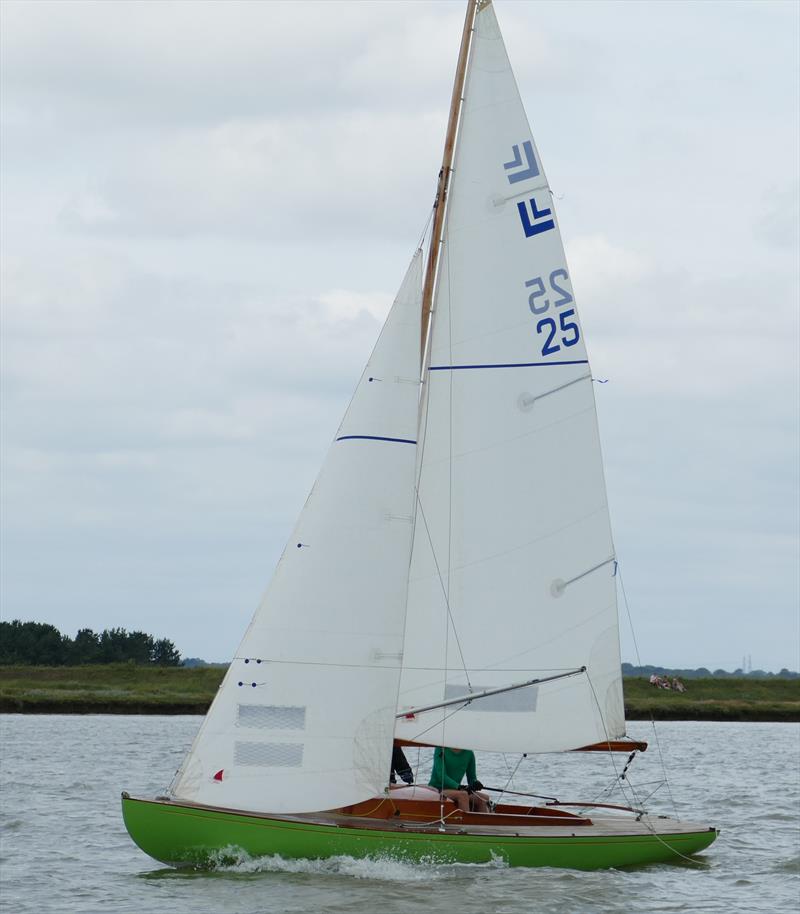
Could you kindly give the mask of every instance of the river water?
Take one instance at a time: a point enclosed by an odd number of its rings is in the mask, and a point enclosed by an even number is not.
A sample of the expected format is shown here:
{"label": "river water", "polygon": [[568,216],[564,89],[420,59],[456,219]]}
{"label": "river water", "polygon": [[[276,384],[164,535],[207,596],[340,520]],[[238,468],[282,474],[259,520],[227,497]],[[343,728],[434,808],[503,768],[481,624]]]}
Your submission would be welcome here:
{"label": "river water", "polygon": [[[550,869],[523,870],[492,866],[411,865],[390,860],[285,861],[279,858],[248,859],[211,871],[178,871],[165,868],[140,852],[128,838],[120,816],[119,790],[152,795],[166,787],[200,724],[200,717],[4,715],[0,717],[2,813],[0,820],[0,909],[11,914],[70,912],[113,914],[265,914],[269,912],[342,912],[348,914],[411,912],[477,914],[604,912],[788,912],[800,909],[800,724],[676,722],[629,724],[630,734],[652,744],[633,764],[628,775],[640,800],[656,789],[647,806],[652,811],[679,815],[720,827],[722,836],[697,860],[591,873]],[[601,753],[525,758],[514,776],[513,788],[555,795],[564,801],[598,798],[615,780],[609,757]],[[478,754],[478,773],[483,783],[504,786],[519,757]],[[420,756],[420,779],[428,777],[430,755]],[[416,750],[408,755],[413,766],[417,762]]]}

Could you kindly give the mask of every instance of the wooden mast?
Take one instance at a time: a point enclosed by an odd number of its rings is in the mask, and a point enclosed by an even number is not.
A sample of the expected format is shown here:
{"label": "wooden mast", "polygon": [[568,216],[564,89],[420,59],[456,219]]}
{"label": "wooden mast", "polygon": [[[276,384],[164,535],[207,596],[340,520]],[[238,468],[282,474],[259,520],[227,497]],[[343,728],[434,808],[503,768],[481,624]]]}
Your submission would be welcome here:
{"label": "wooden mast", "polygon": [[437,190],[434,206],[434,216],[429,253],[423,289],[421,329],[421,360],[424,359],[425,346],[430,324],[434,284],[440,254],[441,234],[444,219],[446,198],[452,166],[457,126],[463,91],[467,62],[475,14],[478,0],[468,0],[452,96],[441,170],[439,174]]}

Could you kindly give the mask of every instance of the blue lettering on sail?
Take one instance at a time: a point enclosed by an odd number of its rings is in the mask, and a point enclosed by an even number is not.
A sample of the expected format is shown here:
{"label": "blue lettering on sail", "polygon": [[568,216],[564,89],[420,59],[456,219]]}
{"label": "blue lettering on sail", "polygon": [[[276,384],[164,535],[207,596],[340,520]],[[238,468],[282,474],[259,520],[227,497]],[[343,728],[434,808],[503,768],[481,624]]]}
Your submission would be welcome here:
{"label": "blue lettering on sail", "polygon": [[[507,175],[508,183],[513,184],[528,178],[534,177],[539,175],[540,171],[536,160],[531,141],[526,140],[522,143],[522,147],[527,163],[527,167],[523,170]],[[517,168],[523,164],[519,146],[520,145],[514,144],[512,150],[514,157],[512,161],[504,163],[503,167],[507,171]]]}
{"label": "blue lettering on sail", "polygon": [[553,219],[544,219],[552,214],[551,209],[547,208],[540,210],[538,209],[535,198],[531,198],[527,204],[523,201],[518,203],[517,206],[521,221],[526,237],[529,237],[555,228],[555,223]]}

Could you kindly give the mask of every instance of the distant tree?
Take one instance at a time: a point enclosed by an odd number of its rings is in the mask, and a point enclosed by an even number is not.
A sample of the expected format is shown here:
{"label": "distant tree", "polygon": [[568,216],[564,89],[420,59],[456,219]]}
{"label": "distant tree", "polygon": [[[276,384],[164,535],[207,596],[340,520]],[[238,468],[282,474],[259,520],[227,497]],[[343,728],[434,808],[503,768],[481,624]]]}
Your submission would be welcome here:
{"label": "distant tree", "polygon": [[55,626],[43,623],[14,620],[10,622],[0,621],[0,664],[37,665],[53,666],[129,662],[137,664],[152,664],[175,666],[180,664],[180,654],[174,644],[167,639],[154,640],[153,636],[141,631],[128,632],[123,628],[106,629],[99,634],[88,628],[79,629],[74,640],[60,633]]}
{"label": "distant tree", "polygon": [[58,629],[47,623],[13,621],[9,622],[0,622],[0,662],[7,664],[61,665],[66,661],[69,639],[64,639]]}
{"label": "distant tree", "polygon": [[180,665],[187,668],[208,667],[225,668],[229,666],[228,662],[208,661],[204,659],[192,657],[193,658],[183,658],[180,663]]}
{"label": "distant tree", "polygon": [[82,629],[78,631],[69,651],[69,663],[72,665],[79,665],[97,663],[100,653],[100,640],[98,635],[91,629]]}
{"label": "distant tree", "polygon": [[127,659],[125,648],[125,643],[127,639],[127,632],[122,628],[114,628],[112,629],[106,629],[99,635],[99,652],[97,662],[106,663],[122,662]]}
{"label": "distant tree", "polygon": [[152,663],[163,666],[178,666],[181,662],[181,657],[173,642],[165,638],[155,641],[152,652]]}
{"label": "distant tree", "polygon": [[145,664],[151,662],[154,643],[152,636],[140,631],[128,632],[123,628],[105,629],[99,636],[99,649],[98,662],[107,663],[132,661],[130,662]]}
{"label": "distant tree", "polygon": [[143,664],[153,662],[153,656],[155,645],[154,637],[144,632],[138,631],[127,633],[127,639],[125,645],[125,660]]}
{"label": "distant tree", "polygon": [[730,678],[771,679],[777,677],[792,679],[800,678],[800,673],[792,672],[785,669],[777,674],[756,669],[746,673],[741,668],[731,672],[720,668],[711,672],[708,668],[702,667],[694,669],[678,669],[649,665],[636,666],[624,661],[621,666],[623,676],[635,676],[648,678],[653,674],[672,677],[677,676],[683,679],[704,678]]}

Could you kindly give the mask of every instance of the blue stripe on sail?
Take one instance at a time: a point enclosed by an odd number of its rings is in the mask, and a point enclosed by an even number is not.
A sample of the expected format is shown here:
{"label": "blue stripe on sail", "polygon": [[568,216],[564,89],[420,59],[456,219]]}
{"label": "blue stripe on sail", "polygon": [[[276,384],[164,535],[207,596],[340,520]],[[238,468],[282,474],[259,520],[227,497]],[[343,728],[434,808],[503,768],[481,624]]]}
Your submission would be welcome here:
{"label": "blue stripe on sail", "polygon": [[417,444],[416,440],[389,437],[365,435],[349,435],[336,438],[337,441],[358,439],[361,440],[370,440],[402,443]]}
{"label": "blue stripe on sail", "polygon": [[430,366],[428,371],[437,371],[508,368],[527,367],[543,367],[588,364],[588,360],[563,360],[557,361],[522,363],[470,364],[472,365],[450,365]]}

